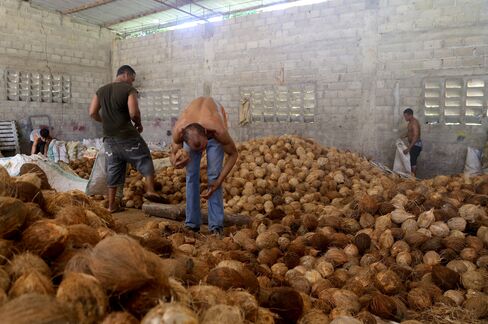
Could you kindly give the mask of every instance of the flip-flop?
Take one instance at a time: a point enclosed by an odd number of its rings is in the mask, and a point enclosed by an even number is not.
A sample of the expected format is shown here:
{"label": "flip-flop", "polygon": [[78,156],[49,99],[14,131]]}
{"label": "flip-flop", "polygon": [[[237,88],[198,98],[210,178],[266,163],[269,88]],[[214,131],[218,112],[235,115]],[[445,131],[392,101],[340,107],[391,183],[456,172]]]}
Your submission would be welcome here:
{"label": "flip-flop", "polygon": [[142,196],[146,199],[151,202],[158,203],[168,203],[167,199],[159,195],[155,194],[150,194],[146,193]]}
{"label": "flip-flop", "polygon": [[127,209],[119,205],[116,209],[112,210],[109,209],[110,213],[113,213],[111,214],[122,212],[126,210]]}

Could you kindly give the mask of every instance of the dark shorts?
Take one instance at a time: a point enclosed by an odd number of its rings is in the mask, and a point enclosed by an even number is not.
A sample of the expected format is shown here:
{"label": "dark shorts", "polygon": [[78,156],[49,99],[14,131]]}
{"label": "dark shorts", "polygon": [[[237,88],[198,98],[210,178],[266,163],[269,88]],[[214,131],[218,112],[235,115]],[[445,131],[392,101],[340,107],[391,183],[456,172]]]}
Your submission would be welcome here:
{"label": "dark shorts", "polygon": [[417,163],[418,156],[419,156],[422,150],[422,147],[421,147],[414,145],[411,149],[409,153],[410,153],[410,161],[411,167],[415,167]]}
{"label": "dark shorts", "polygon": [[110,137],[106,137],[104,140],[104,144],[107,166],[107,187],[116,187],[124,184],[125,180],[126,168],[127,163],[129,163],[144,176],[146,177],[154,174],[154,168],[153,163],[149,149],[145,141],[140,137],[125,139],[121,139]]}

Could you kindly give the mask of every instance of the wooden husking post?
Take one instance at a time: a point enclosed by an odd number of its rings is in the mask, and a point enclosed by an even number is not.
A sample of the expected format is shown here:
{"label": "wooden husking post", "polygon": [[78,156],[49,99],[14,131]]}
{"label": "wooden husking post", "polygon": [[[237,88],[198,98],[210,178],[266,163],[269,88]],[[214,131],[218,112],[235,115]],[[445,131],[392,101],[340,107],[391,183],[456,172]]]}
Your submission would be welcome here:
{"label": "wooden husking post", "polygon": [[[148,202],[144,202],[142,206],[142,210],[147,214],[151,216],[160,217],[169,219],[177,221],[185,221],[185,205],[183,204],[176,205],[168,204],[164,204]],[[224,226],[229,226],[236,225],[240,226],[249,224],[251,222],[251,218],[248,216],[237,214],[230,214],[226,213],[224,216]],[[202,223],[207,224],[208,222],[208,209],[202,209],[201,213]]]}

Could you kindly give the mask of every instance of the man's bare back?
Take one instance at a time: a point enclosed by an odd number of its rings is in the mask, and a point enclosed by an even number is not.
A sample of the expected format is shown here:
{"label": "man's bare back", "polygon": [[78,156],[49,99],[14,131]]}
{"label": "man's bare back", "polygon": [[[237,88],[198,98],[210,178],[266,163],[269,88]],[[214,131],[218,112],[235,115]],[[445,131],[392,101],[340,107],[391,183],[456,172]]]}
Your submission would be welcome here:
{"label": "man's bare back", "polygon": [[407,132],[407,136],[409,144],[415,144],[415,142],[418,142],[421,138],[421,132],[420,125],[418,121],[415,117],[412,117],[412,120],[408,122]]}

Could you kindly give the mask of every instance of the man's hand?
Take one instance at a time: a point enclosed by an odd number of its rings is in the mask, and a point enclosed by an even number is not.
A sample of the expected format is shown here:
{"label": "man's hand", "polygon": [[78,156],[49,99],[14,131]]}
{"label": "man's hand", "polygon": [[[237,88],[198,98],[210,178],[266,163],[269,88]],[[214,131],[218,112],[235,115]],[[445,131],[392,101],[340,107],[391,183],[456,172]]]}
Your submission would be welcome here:
{"label": "man's hand", "polygon": [[143,132],[143,128],[142,124],[137,124],[139,125],[135,125],[135,127],[139,133],[142,133]]}
{"label": "man's hand", "polygon": [[200,195],[204,199],[209,199],[214,192],[219,189],[219,188],[221,184],[217,181],[216,181],[211,184],[209,184],[208,189]]}
{"label": "man's hand", "polygon": [[176,151],[177,152],[172,151],[170,158],[170,160],[172,164],[175,168],[182,168],[186,166],[190,160],[190,157],[187,151],[182,148]]}
{"label": "man's hand", "polygon": [[405,155],[409,153],[410,149],[408,148],[403,151],[403,152]]}

